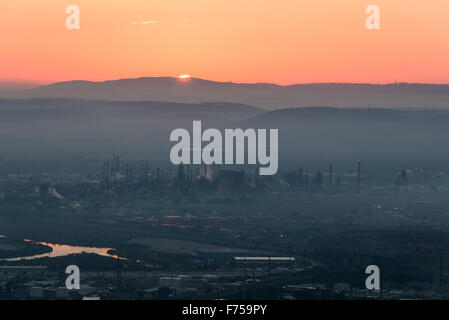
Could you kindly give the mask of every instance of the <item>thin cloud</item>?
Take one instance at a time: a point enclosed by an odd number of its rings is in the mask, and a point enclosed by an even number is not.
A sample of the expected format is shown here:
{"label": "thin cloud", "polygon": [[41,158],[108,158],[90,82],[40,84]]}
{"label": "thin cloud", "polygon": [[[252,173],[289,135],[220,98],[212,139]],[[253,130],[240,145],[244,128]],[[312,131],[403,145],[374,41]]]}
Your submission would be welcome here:
{"label": "thin cloud", "polygon": [[147,21],[134,21],[130,23],[135,25],[139,24],[145,25],[152,24],[156,24],[160,22],[156,20],[151,20]]}

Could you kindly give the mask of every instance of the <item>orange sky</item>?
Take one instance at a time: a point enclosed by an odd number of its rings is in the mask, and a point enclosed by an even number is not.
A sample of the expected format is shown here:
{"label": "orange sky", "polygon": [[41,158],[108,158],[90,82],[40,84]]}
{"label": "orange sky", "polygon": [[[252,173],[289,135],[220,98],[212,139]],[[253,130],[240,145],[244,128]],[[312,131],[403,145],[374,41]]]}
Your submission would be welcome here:
{"label": "orange sky", "polygon": [[[72,79],[101,80],[146,76],[175,76],[186,73],[196,77],[219,81],[248,82],[273,82],[281,84],[319,82],[363,82],[386,83],[395,81],[449,83],[449,0],[223,0],[0,0],[0,80],[29,81],[45,83]],[[381,30],[370,31],[365,28],[365,7],[371,4],[379,5],[381,12]],[[78,5],[81,13],[81,29],[70,31],[65,28],[65,7],[71,4]],[[132,23],[142,21],[157,21],[150,24]]]}

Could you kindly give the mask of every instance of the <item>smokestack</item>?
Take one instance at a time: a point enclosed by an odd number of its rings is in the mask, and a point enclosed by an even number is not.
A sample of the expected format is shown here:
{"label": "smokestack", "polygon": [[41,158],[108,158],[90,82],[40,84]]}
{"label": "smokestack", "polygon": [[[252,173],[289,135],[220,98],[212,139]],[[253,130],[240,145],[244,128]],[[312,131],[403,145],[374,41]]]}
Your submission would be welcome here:
{"label": "smokestack", "polygon": [[126,179],[128,182],[129,178],[129,165],[127,162],[125,166],[125,171]]}
{"label": "smokestack", "polygon": [[333,182],[333,180],[332,182],[333,176],[333,166],[331,163],[329,166],[329,187],[331,190]]}
{"label": "smokestack", "polygon": [[361,182],[360,176],[361,170],[361,164],[360,160],[358,160],[357,167],[357,184],[360,188]]}
{"label": "smokestack", "polygon": [[304,171],[302,167],[300,165],[298,168],[298,184],[301,185],[302,185],[304,181],[303,182],[304,178]]}
{"label": "smokestack", "polygon": [[121,271],[120,260],[119,251],[117,251],[117,256],[116,261],[117,271],[116,269],[117,275],[116,273],[117,287],[119,291],[121,288]]}
{"label": "smokestack", "polygon": [[108,193],[109,189],[109,176],[110,172],[109,165],[109,160],[106,161],[105,176],[106,190]]}
{"label": "smokestack", "polygon": [[439,289],[441,292],[442,288],[442,280],[443,276],[442,269],[442,257],[440,254],[439,265]]}

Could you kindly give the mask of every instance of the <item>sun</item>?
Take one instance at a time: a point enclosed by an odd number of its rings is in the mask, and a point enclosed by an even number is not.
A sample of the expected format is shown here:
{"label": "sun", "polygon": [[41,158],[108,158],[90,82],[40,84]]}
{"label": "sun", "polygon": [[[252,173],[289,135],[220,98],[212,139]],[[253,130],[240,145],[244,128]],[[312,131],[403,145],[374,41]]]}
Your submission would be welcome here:
{"label": "sun", "polygon": [[186,74],[181,74],[183,75],[179,75],[178,78],[180,79],[187,80],[185,79],[189,79],[192,77],[190,75]]}

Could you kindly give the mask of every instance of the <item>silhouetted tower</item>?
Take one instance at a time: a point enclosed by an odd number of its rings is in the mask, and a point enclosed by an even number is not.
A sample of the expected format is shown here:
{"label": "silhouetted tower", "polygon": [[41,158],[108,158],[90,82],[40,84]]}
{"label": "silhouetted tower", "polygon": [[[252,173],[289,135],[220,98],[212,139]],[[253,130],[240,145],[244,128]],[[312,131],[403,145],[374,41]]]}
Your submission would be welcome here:
{"label": "silhouetted tower", "polygon": [[[212,180],[215,181],[217,175],[217,171],[216,164],[214,161],[212,169]],[[249,174],[251,171],[251,166],[249,169]]]}
{"label": "silhouetted tower", "polygon": [[361,164],[360,160],[358,160],[357,165],[357,184],[359,188],[361,184],[361,177],[360,179],[361,171]]}
{"label": "silhouetted tower", "polygon": [[177,181],[178,186],[183,186],[185,183],[186,178],[185,175],[184,169],[184,165],[181,164],[178,166]]}
{"label": "silhouetted tower", "polygon": [[120,290],[121,288],[121,269],[119,253],[117,252],[116,264],[117,270],[116,269],[117,275],[116,273],[117,281],[117,289]]}
{"label": "silhouetted tower", "polygon": [[333,177],[333,166],[331,163],[329,166],[329,186],[330,190],[332,188],[333,180],[332,181]]}
{"label": "silhouetted tower", "polygon": [[305,265],[306,262],[306,247],[304,244],[303,251],[303,261]]}
{"label": "silhouetted tower", "polygon": [[407,185],[408,183],[408,179],[406,170],[402,170],[401,173],[401,184],[403,185]]}
{"label": "silhouetted tower", "polygon": [[109,160],[107,160],[105,166],[105,183],[106,191],[108,192],[110,188],[109,183],[109,175],[110,171],[109,164]]}
{"label": "silhouetted tower", "polygon": [[323,183],[323,176],[321,172],[322,171],[317,171],[314,181],[315,186],[321,188],[321,187]]}
{"label": "silhouetted tower", "polygon": [[186,181],[189,185],[191,181],[191,179],[192,174],[190,164],[187,164],[186,167]]}
{"label": "silhouetted tower", "polygon": [[253,179],[254,185],[258,186],[261,181],[260,176],[260,165],[258,164],[257,163],[254,169],[253,175]]}
{"label": "silhouetted tower", "polygon": [[113,156],[113,160],[111,166],[112,171],[115,172],[119,172],[120,170],[120,160],[118,155],[114,153]]}
{"label": "silhouetted tower", "polygon": [[309,177],[308,173],[305,173],[304,176],[304,183],[305,187],[308,187],[309,181]]}
{"label": "silhouetted tower", "polygon": [[144,182],[147,183],[149,182],[150,176],[150,165],[149,161],[145,161],[144,178]]}
{"label": "silhouetted tower", "polygon": [[302,167],[300,165],[298,168],[298,184],[301,185],[303,184],[304,180],[304,172]]}
{"label": "silhouetted tower", "polygon": [[441,292],[442,288],[442,281],[443,275],[442,268],[443,260],[442,262],[442,257],[440,254],[439,263],[439,288]]}

